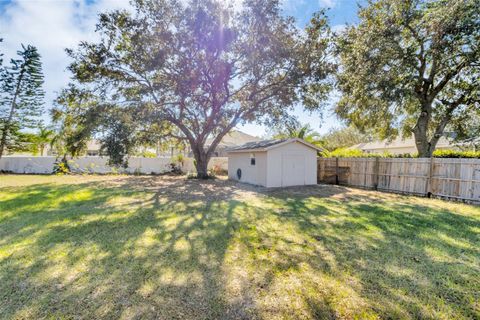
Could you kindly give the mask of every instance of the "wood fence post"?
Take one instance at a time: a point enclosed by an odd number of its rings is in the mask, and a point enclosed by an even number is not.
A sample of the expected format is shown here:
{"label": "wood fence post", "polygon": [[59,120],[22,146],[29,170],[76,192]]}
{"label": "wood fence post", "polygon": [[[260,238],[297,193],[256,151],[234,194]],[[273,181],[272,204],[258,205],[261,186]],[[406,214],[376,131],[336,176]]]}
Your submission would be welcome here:
{"label": "wood fence post", "polygon": [[337,156],[335,159],[335,184],[338,185],[339,185],[339,159]]}
{"label": "wood fence post", "polygon": [[379,176],[379,157],[377,157],[375,158],[374,173],[374,190],[378,190]]}
{"label": "wood fence post", "polygon": [[430,163],[428,175],[426,190],[426,195],[429,199],[431,197],[432,193],[432,185],[434,166],[434,158],[432,157],[430,157]]}

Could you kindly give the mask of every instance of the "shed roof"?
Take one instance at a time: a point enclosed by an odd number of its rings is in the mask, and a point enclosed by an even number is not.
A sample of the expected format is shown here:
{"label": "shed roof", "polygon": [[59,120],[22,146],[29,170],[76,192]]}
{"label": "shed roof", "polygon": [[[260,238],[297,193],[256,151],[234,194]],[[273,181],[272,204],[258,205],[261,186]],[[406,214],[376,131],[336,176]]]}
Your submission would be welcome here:
{"label": "shed roof", "polygon": [[299,138],[293,138],[289,139],[279,139],[263,140],[255,142],[250,142],[240,146],[227,149],[227,152],[237,152],[260,151],[266,151],[289,143],[298,142],[318,151],[322,151],[322,149]]}

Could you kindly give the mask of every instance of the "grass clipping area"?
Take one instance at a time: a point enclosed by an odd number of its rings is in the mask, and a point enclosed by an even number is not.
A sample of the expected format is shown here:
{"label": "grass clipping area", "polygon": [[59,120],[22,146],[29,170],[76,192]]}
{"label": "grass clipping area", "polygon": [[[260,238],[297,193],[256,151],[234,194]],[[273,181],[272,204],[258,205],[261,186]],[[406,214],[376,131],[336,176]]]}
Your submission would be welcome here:
{"label": "grass clipping area", "polygon": [[316,186],[269,191],[222,180],[199,181],[176,177],[76,176],[16,176],[0,175],[0,318],[9,319],[353,319],[478,319],[480,315],[480,207],[437,200],[403,196],[331,186]]}

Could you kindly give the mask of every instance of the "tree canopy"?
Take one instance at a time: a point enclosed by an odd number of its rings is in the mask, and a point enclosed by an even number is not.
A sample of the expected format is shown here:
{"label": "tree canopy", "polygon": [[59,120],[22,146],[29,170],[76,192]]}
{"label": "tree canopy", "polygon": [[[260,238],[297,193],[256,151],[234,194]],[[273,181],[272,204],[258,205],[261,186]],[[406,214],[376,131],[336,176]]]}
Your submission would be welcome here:
{"label": "tree canopy", "polygon": [[371,136],[368,134],[360,132],[358,129],[352,126],[340,128],[333,128],[326,133],[321,136],[321,141],[322,145],[325,149],[329,151],[333,151],[337,149],[350,147],[360,143],[365,143],[371,141]]}
{"label": "tree canopy", "polygon": [[[101,125],[103,133],[114,132],[115,143],[126,145],[140,131],[148,132],[153,125],[168,128],[168,134],[187,141],[190,145],[196,161],[198,176],[206,177],[208,160],[224,135],[237,125],[244,122],[271,122],[282,118],[300,100],[309,108],[315,108],[326,99],[331,85],[326,81],[334,66],[328,56],[328,25],[323,13],[316,14],[303,33],[296,27],[293,18],[282,15],[278,0],[246,0],[238,10],[220,1],[208,0],[177,1],[173,0],[134,0],[135,13],[117,11],[101,14],[97,29],[101,40],[95,43],[82,42],[77,50],[67,50],[73,60],[70,68],[76,81],[62,96],[76,97],[71,93],[83,93],[71,101],[78,116],[84,119],[81,126],[91,133]],[[117,160],[123,159],[128,150],[109,150],[110,155],[117,153]],[[96,115],[115,115],[87,120],[93,109]],[[208,137],[213,137],[213,142],[206,149],[205,144]],[[100,118],[109,121],[98,124]],[[173,126],[173,130],[163,122]]]}
{"label": "tree canopy", "polygon": [[410,137],[414,135],[420,157],[430,157],[446,128],[460,132],[465,119],[476,113],[480,113],[480,2],[476,0],[439,0],[435,1],[421,0],[398,1],[394,0],[368,1],[368,5],[359,11],[359,25],[349,27],[337,40],[337,46],[340,62],[338,77],[338,88],[343,94],[336,108],[337,114],[362,129],[372,129],[382,138],[392,138],[399,134]]}
{"label": "tree canopy", "polygon": [[17,52],[19,58],[11,59],[9,67],[0,65],[0,159],[6,149],[12,151],[18,149],[24,141],[25,133],[21,133],[23,129],[32,128],[38,125],[39,121],[39,117],[43,109],[43,102],[44,92],[42,88],[43,84],[43,76],[40,55],[35,47],[22,45],[22,50]]}
{"label": "tree canopy", "polygon": [[276,139],[299,138],[304,140],[312,144],[320,146],[322,145],[320,138],[320,134],[311,128],[309,124],[302,124],[297,121],[290,121],[285,124],[278,126],[274,128],[272,134],[272,138]]}
{"label": "tree canopy", "polygon": [[480,113],[472,113],[465,116],[462,124],[454,133],[454,143],[462,149],[466,149],[480,150]]}
{"label": "tree canopy", "polygon": [[50,128],[46,127],[42,125],[38,127],[38,132],[35,136],[34,143],[35,148],[39,151],[41,156],[44,156],[45,151],[48,145],[52,145],[52,142],[54,137],[55,131]]}

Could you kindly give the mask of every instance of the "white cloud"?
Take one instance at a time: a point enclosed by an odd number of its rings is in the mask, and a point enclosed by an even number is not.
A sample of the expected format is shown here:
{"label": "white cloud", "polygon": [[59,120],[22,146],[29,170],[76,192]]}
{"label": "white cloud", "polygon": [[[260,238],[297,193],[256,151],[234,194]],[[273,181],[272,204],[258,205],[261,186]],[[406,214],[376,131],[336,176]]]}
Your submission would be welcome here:
{"label": "white cloud", "polygon": [[[14,57],[21,44],[29,44],[37,46],[42,57],[43,66],[45,77],[46,107],[50,108],[57,92],[68,83],[70,75],[66,68],[71,61],[65,52],[65,48],[75,48],[80,41],[91,41],[96,39],[95,28],[99,13],[118,8],[129,8],[129,0],[98,0],[94,1],[80,0],[15,0],[9,4],[0,6],[0,38],[4,38],[4,42],[0,44],[0,51],[5,53],[4,63],[10,58]],[[301,14],[300,8],[310,0],[282,0],[283,9],[292,14]],[[261,134],[264,130],[259,125],[257,129],[253,125],[245,127],[246,131]],[[334,6],[337,0],[318,0],[321,6]],[[242,0],[228,0],[237,8],[241,7]],[[307,117],[301,120],[313,122],[313,120]],[[311,125],[316,128],[318,120]],[[302,113],[297,111],[298,115],[302,117]],[[48,120],[48,113],[44,118]]]}
{"label": "white cloud", "polygon": [[[21,44],[30,44],[37,47],[42,57],[43,67],[45,77],[46,103],[47,108],[51,107],[55,94],[68,83],[70,75],[66,69],[70,61],[65,52],[65,48],[74,48],[82,41],[91,41],[96,39],[95,28],[99,13],[118,8],[129,8],[129,0],[98,0],[93,2],[85,0],[40,0],[36,1],[14,0],[9,4],[5,5],[0,13],[0,37],[4,39],[4,43],[0,43],[0,50],[5,53],[4,62],[11,58],[15,57],[16,51],[20,49]],[[228,0],[235,8],[240,8],[243,0]],[[283,0],[286,8],[293,0]],[[301,3],[305,0],[295,0]]]}
{"label": "white cloud", "polygon": [[307,0],[281,0],[281,2],[283,9],[287,12],[297,12],[301,7],[305,5],[305,1]]}
{"label": "white cloud", "polygon": [[319,1],[319,5],[322,7],[332,8],[336,6],[337,0],[317,0]]}
{"label": "white cloud", "polygon": [[340,33],[344,31],[347,27],[347,25],[345,24],[339,24],[335,25],[331,27],[332,31],[336,33]]}
{"label": "white cloud", "polygon": [[66,69],[70,61],[64,50],[76,47],[80,41],[90,41],[96,39],[95,30],[98,14],[109,9],[128,7],[128,0],[99,0],[88,5],[86,0],[75,0],[69,1],[59,0],[25,1],[16,0],[5,6],[0,14],[0,37],[4,38],[4,42],[0,44],[1,51],[5,53],[4,64],[7,59],[15,56],[16,51],[20,49],[21,44],[30,44],[37,47],[42,57],[43,67],[45,78],[45,89],[47,94],[45,101],[47,109],[51,106],[56,93],[67,84],[70,76]]}

